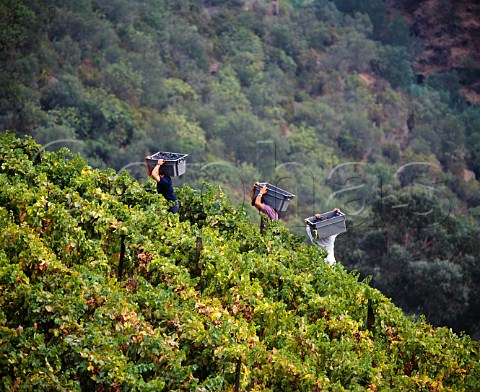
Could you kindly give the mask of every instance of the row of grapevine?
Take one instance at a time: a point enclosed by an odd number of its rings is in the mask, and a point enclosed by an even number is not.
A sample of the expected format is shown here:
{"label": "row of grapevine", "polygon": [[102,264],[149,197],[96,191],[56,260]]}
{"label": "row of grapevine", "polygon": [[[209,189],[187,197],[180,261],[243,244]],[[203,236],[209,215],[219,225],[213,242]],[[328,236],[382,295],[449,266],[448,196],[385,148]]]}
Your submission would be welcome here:
{"label": "row of grapevine", "polygon": [[182,204],[180,214],[169,214],[164,200],[156,194],[152,181],[141,184],[124,173],[91,169],[82,158],[63,149],[57,153],[46,152],[30,138],[19,139],[7,132],[0,141],[0,389],[10,391],[121,391],[209,391],[300,391],[385,390],[464,391],[480,390],[479,345],[467,336],[459,336],[444,328],[433,328],[422,320],[409,319],[382,294],[339,265],[331,267],[323,261],[325,253],[290,234],[280,222],[271,222],[263,237],[241,209],[235,210],[220,190],[206,184],[201,193],[186,185],[177,191]]}

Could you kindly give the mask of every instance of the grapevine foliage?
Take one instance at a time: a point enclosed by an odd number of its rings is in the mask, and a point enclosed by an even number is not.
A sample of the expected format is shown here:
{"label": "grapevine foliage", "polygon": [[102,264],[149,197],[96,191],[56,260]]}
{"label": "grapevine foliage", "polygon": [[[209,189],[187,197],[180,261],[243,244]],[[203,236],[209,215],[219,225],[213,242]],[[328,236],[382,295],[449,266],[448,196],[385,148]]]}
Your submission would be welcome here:
{"label": "grapevine foliage", "polygon": [[480,389],[479,345],[467,336],[459,336],[444,328],[433,328],[422,320],[409,319],[382,294],[339,265],[332,267],[324,262],[325,252],[308,246],[287,231],[280,222],[271,222],[263,237],[241,209],[235,210],[221,191],[206,184],[201,193],[186,186],[177,191],[182,207],[179,215],[168,214],[166,202],[156,193],[152,181],[140,184],[125,173],[91,169],[80,156],[61,149],[58,153],[46,152],[30,138],[18,139],[9,132],[0,138],[0,389],[22,391],[121,391],[231,391],[235,388],[252,391],[355,391],[420,390],[471,391]]}

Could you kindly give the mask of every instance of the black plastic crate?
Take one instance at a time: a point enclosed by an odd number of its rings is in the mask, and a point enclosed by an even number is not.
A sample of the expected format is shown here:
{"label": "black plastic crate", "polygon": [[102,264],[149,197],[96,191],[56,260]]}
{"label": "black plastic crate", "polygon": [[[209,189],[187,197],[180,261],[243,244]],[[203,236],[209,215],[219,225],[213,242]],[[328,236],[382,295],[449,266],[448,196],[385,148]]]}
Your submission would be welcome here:
{"label": "black plastic crate", "polygon": [[290,202],[295,196],[295,195],[288,192],[282,189],[272,185],[268,183],[258,183],[254,193],[254,197],[256,198],[261,188],[266,185],[267,187],[267,193],[263,197],[264,203],[274,208],[277,212],[281,212],[286,211]]}
{"label": "black plastic crate", "polygon": [[317,230],[317,234],[318,238],[324,238],[329,236],[346,232],[345,214],[340,211],[338,212],[330,211],[320,215],[320,219],[314,216],[305,219],[305,222],[313,228]]}
{"label": "black plastic crate", "polygon": [[185,173],[186,169],[186,158],[189,154],[183,154],[167,152],[157,152],[148,159],[146,160],[151,172],[156,165],[159,159],[163,159],[165,161],[161,167],[161,172],[171,177],[179,176]]}

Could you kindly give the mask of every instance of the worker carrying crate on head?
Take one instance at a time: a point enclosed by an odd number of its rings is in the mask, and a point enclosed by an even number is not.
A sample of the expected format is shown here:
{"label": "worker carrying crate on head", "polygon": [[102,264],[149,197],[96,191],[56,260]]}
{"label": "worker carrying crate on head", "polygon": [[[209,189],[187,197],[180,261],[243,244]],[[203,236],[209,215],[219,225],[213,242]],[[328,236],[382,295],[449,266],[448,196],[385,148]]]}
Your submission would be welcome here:
{"label": "worker carrying crate on head", "polygon": [[[163,159],[159,159],[153,169],[151,171],[147,161],[146,170],[147,168],[147,174],[157,182],[157,192],[163,196],[170,204],[168,211],[174,213],[178,213],[179,207],[178,199],[175,194],[171,177],[161,172],[161,167],[164,163]],[[145,158],[148,160],[150,157]]]}
{"label": "worker carrying crate on head", "polygon": [[[273,207],[267,204],[266,203],[265,196],[268,191],[267,184],[261,184],[261,185],[257,182],[255,182],[252,189],[251,198],[251,203],[259,212],[264,214],[272,220],[278,220],[278,211]],[[261,215],[260,232],[263,233],[264,229],[264,219]]]}
{"label": "worker carrying crate on head", "polygon": [[175,193],[171,177],[180,176],[186,172],[186,159],[189,154],[183,154],[159,151],[153,155],[145,157],[147,174],[157,182],[157,192],[163,196],[168,201],[169,205],[168,211],[174,213],[178,213],[179,209],[179,203]]}
{"label": "worker carrying crate on head", "polygon": [[[271,220],[279,220],[279,213],[286,211],[290,202],[294,197],[296,196],[288,192],[269,183],[261,183],[255,182],[252,188],[251,197],[251,204],[261,213],[265,214]],[[261,218],[260,230],[263,234],[264,226],[264,222],[262,216]]]}
{"label": "worker carrying crate on head", "polygon": [[336,261],[334,254],[334,245],[336,237],[341,233],[346,232],[345,215],[337,207],[334,210],[323,214],[316,214],[313,216],[305,219],[306,227],[306,231],[312,243],[317,245],[318,247],[327,251],[328,253],[326,260],[329,264],[333,265]]}

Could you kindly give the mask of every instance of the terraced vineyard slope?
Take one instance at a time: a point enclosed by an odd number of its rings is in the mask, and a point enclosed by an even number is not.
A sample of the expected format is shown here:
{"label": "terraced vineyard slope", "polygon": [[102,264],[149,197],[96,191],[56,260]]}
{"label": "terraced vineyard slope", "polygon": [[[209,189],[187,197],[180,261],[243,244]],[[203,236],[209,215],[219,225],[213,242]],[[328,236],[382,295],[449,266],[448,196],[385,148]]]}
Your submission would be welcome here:
{"label": "terraced vineyard slope", "polygon": [[177,192],[182,204],[179,216],[167,213],[166,203],[154,190],[153,182],[139,183],[125,173],[90,168],[81,157],[62,149],[58,153],[46,152],[30,138],[18,139],[9,132],[0,138],[0,390],[10,391],[295,391],[402,391],[472,391],[480,389],[479,343],[444,328],[433,328],[423,321],[407,318],[390,300],[338,264],[332,268],[323,261],[325,254],[290,234],[279,221],[271,224],[263,237],[241,209],[235,210],[219,189],[206,185],[201,192],[185,186]]}

